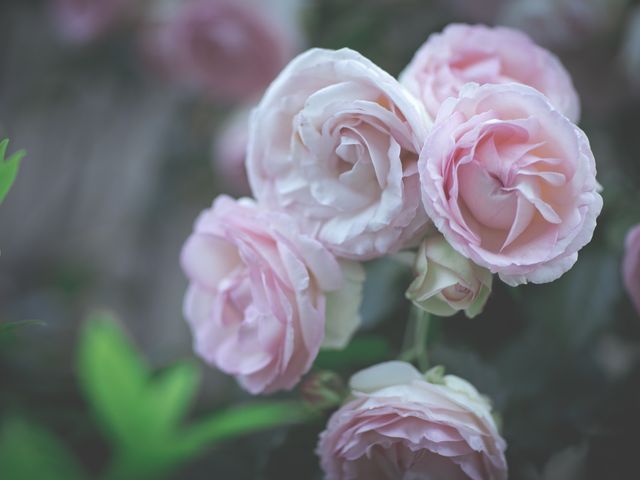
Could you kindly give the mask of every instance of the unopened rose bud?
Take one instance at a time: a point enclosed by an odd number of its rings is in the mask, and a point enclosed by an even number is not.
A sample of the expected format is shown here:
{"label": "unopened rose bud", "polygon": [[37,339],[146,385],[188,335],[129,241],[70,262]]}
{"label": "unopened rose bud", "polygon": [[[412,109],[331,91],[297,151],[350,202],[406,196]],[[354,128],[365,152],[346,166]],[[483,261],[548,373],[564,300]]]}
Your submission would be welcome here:
{"label": "unopened rose bud", "polygon": [[492,275],[488,270],[478,266],[458,253],[439,235],[425,240],[419,249],[415,262],[416,277],[407,290],[406,295],[416,306],[430,313],[440,316],[451,316],[463,309],[469,318],[473,318],[481,312],[491,291]]}

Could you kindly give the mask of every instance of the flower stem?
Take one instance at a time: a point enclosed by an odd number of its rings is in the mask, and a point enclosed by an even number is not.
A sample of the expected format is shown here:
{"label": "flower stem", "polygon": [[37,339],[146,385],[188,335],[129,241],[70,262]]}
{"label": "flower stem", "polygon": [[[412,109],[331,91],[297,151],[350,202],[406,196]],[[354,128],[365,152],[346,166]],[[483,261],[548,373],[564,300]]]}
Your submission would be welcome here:
{"label": "flower stem", "polygon": [[425,372],[429,368],[429,364],[427,346],[427,341],[429,332],[430,318],[430,314],[417,307],[413,306],[411,310],[408,323],[406,329],[403,344],[402,352],[399,358],[401,360],[411,362],[415,361],[421,371]]}
{"label": "flower stem", "polygon": [[429,367],[429,361],[428,357],[427,344],[430,322],[430,316],[427,312],[421,311],[419,316],[417,317],[415,327],[414,341],[417,363],[421,372],[426,372]]}

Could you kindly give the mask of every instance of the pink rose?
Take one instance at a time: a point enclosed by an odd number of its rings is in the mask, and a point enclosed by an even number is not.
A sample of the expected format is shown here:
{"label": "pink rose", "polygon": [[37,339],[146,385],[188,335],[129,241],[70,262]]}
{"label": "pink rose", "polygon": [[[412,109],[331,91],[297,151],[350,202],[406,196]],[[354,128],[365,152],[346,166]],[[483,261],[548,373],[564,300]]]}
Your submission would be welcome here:
{"label": "pink rose", "polygon": [[101,36],[116,26],[132,9],[130,0],[53,0],[53,13],[62,34],[70,40],[79,43],[89,42]]}
{"label": "pink rose", "polygon": [[[350,335],[357,325],[360,287],[363,280],[362,274],[349,278],[359,283],[346,283],[337,260],[318,242],[295,231],[286,217],[261,210],[249,198],[237,201],[221,195],[214,203],[212,209],[204,211],[197,220],[194,231],[183,247],[181,263],[190,281],[184,304],[184,312],[195,337],[195,351],[208,363],[237,378],[240,384],[251,393],[268,393],[282,389],[291,389],[311,366],[325,337],[325,313],[329,306],[326,292],[337,290],[352,292],[347,300],[342,302],[339,309],[332,309],[331,321],[351,326],[341,334]],[[339,342],[333,337],[330,342],[334,345]]]}
{"label": "pink rose", "polygon": [[467,381],[447,374],[438,384],[429,383],[411,364],[396,361],[384,363],[367,369],[355,375],[350,382],[354,398],[333,414],[320,438],[318,452],[327,480],[353,480],[357,479],[378,480],[413,479],[478,480],[502,480],[507,478],[507,466],[504,454],[506,445],[496,428],[489,403]]}
{"label": "pink rose", "polygon": [[221,177],[224,183],[231,192],[242,194],[246,194],[250,193],[250,189],[247,176],[245,164],[248,140],[249,111],[243,109],[231,117],[218,133],[214,141],[213,152],[214,167],[216,171]]}
{"label": "pink rose", "polygon": [[215,98],[223,100],[238,100],[252,97],[260,93],[278,73],[292,53],[293,46],[275,22],[258,6],[237,0],[189,0],[158,6],[143,34],[142,46],[147,58],[169,77],[197,88],[204,89]]}
{"label": "pink rose", "polygon": [[430,121],[421,106],[395,79],[357,52],[347,49],[337,51],[312,49],[294,59],[270,86],[251,119],[247,167],[252,190],[257,199],[270,207],[286,211],[299,222],[302,230],[315,236],[338,256],[355,259],[371,259],[397,250],[414,241],[424,229],[428,220],[420,204],[417,158],[424,141]]}
{"label": "pink rose", "polygon": [[523,33],[504,27],[491,28],[480,25],[473,26],[460,24],[451,24],[441,33],[431,35],[400,76],[400,81],[425,104],[427,111],[435,117],[442,103],[449,97],[456,97],[464,84],[471,82],[482,84],[493,83],[521,83],[535,88],[546,95],[554,106],[573,121],[578,121],[580,108],[578,97],[568,73],[557,58],[551,53],[535,44]]}
{"label": "pink rose", "polygon": [[629,231],[626,238],[625,245],[625,253],[623,261],[623,273],[624,285],[639,315],[640,313],[640,225],[637,225]]}
{"label": "pink rose", "polygon": [[528,282],[543,283],[557,279],[575,263],[580,249],[590,241],[602,206],[594,159],[586,136],[581,130],[553,108],[546,97],[530,87],[518,84],[483,85],[470,84],[462,90],[459,98],[446,100],[439,112],[435,126],[426,142],[419,161],[424,206],[436,226],[444,235],[453,248],[476,263],[499,275],[510,286]]}

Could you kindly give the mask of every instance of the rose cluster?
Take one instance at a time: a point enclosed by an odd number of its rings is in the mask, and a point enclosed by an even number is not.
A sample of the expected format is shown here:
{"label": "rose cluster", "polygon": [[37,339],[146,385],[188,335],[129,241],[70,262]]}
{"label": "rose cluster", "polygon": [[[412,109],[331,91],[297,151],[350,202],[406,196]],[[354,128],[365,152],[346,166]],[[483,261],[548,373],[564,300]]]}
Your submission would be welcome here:
{"label": "rose cluster", "polygon": [[[251,115],[245,168],[255,200],[220,197],[200,217],[182,252],[182,265],[191,282],[183,308],[195,338],[195,350],[206,362],[236,377],[244,388],[255,394],[293,388],[310,368],[321,347],[344,348],[358,327],[364,275],[361,262],[407,250],[413,253],[415,278],[405,293],[418,309],[444,317],[463,310],[470,318],[480,313],[490,294],[493,274],[509,285],[555,281],[576,262],[579,250],[590,241],[602,206],[594,159],[587,137],[577,125],[579,101],[568,74],[557,58],[518,32],[504,28],[452,25],[427,40],[397,80],[356,51],[313,49],[298,56],[276,77]],[[505,445],[492,418],[490,405],[470,384],[456,377],[426,378],[408,364],[394,362],[367,369],[351,379],[352,398],[333,415],[317,449],[328,479],[461,478],[506,479]]]}

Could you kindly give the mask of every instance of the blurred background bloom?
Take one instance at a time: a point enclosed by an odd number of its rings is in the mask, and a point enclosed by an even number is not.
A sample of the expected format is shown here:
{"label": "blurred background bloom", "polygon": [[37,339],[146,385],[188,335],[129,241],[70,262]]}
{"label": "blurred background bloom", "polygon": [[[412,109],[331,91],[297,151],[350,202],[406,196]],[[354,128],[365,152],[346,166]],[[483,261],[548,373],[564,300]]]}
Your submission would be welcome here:
{"label": "blurred background bloom", "polygon": [[152,64],[167,77],[199,89],[220,101],[238,100],[256,97],[278,73],[296,49],[285,25],[279,24],[268,12],[269,2],[252,4],[245,0],[163,0],[155,4],[149,13],[142,34],[142,50]]}
{"label": "blurred background bloom", "polygon": [[53,14],[61,34],[72,42],[83,43],[89,42],[98,38],[118,27],[120,23],[124,21],[126,16],[134,11],[135,5],[141,2],[130,0],[52,0]]}

